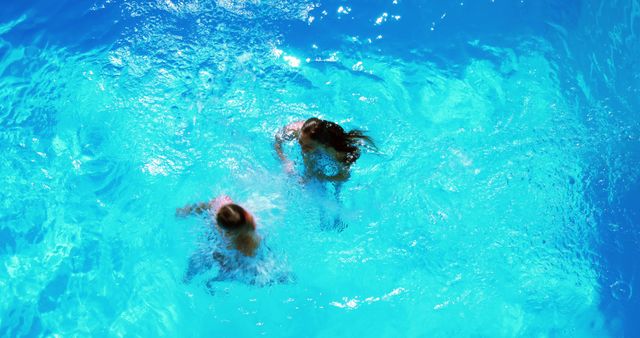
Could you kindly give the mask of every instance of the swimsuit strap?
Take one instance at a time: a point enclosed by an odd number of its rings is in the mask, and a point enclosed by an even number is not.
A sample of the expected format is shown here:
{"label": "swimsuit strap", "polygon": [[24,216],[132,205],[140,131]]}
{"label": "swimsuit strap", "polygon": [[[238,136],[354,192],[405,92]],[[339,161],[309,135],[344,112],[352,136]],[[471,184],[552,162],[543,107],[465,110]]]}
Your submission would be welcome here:
{"label": "swimsuit strap", "polygon": [[212,214],[215,215],[222,206],[233,203],[233,201],[229,196],[225,195],[220,195],[214,199],[209,202],[210,210],[213,210]]}

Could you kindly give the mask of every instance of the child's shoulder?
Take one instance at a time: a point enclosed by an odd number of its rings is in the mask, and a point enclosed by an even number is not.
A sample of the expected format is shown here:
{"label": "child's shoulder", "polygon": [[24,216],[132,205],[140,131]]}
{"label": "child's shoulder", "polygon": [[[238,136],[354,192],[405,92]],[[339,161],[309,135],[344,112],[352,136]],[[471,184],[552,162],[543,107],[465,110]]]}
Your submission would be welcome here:
{"label": "child's shoulder", "polygon": [[255,257],[258,250],[260,246],[261,238],[256,233],[248,235],[240,236],[235,240],[235,248],[239,251],[244,255],[248,257]]}

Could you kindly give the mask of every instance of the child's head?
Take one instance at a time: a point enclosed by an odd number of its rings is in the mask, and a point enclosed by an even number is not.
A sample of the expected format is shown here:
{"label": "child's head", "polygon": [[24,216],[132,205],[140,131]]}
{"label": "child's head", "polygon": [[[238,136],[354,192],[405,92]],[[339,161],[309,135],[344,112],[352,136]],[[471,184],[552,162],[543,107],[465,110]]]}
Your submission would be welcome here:
{"label": "child's head", "polygon": [[216,220],[219,226],[226,231],[232,233],[237,233],[255,230],[255,222],[252,215],[239,205],[232,203],[221,206],[216,214]]}
{"label": "child's head", "polygon": [[229,203],[220,207],[216,214],[216,221],[221,232],[231,240],[232,247],[239,251],[246,256],[254,256],[256,250],[260,243],[260,239],[255,232],[256,226],[253,216],[243,208],[237,204]]}
{"label": "child's head", "polygon": [[302,126],[299,141],[304,152],[313,151],[319,145],[332,148],[336,151],[347,154],[344,161],[347,164],[351,164],[359,157],[360,153],[358,146],[361,140],[373,144],[373,140],[357,129],[347,132],[339,125],[333,122],[310,117]]}

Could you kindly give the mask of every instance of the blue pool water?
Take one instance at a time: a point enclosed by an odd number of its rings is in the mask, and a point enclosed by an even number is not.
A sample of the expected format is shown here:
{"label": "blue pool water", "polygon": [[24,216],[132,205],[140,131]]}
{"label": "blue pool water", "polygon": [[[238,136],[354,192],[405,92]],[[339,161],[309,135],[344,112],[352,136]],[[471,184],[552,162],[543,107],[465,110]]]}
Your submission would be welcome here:
{"label": "blue pool water", "polygon": [[[0,17],[0,336],[78,336],[363,337],[639,337],[640,247],[640,2],[636,0],[507,1],[355,0],[348,1],[170,0],[147,1],[101,0],[86,2],[36,0],[3,2]],[[204,277],[185,284],[183,278],[191,254],[204,246],[207,223],[201,219],[175,219],[175,207],[213,197],[225,192],[253,211],[272,254],[261,266],[262,285],[226,281],[207,288]],[[335,200],[332,187],[304,185],[286,175],[273,150],[273,136],[282,125],[315,115],[369,132],[380,150],[364,152]],[[341,232],[325,228],[327,219],[337,215],[346,226]],[[283,273],[290,277],[287,283],[270,283]],[[296,159],[300,152],[293,145],[285,150]]]}

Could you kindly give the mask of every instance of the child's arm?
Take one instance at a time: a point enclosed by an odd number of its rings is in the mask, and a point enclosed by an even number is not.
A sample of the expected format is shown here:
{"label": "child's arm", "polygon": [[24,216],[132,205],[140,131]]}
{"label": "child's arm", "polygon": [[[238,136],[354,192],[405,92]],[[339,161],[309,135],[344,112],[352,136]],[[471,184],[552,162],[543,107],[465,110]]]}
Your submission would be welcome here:
{"label": "child's arm", "polygon": [[222,206],[226,204],[233,203],[233,200],[229,196],[225,195],[221,195],[208,202],[201,202],[194,204],[189,204],[182,208],[176,209],[176,216],[184,217],[188,216],[192,214],[200,215],[206,212],[216,212]]}
{"label": "child's arm", "polygon": [[210,208],[210,203],[201,202],[199,203],[193,204],[189,204],[187,205],[182,208],[177,208],[176,211],[176,216],[183,217],[190,216],[188,215],[194,214],[199,215],[205,212],[208,212]]}
{"label": "child's arm", "polygon": [[282,148],[282,143],[285,141],[291,141],[297,138],[304,122],[305,121],[297,121],[290,124],[284,127],[276,133],[274,146],[278,156],[283,163],[285,164],[287,171],[291,171],[293,166],[291,161],[287,159]]}

